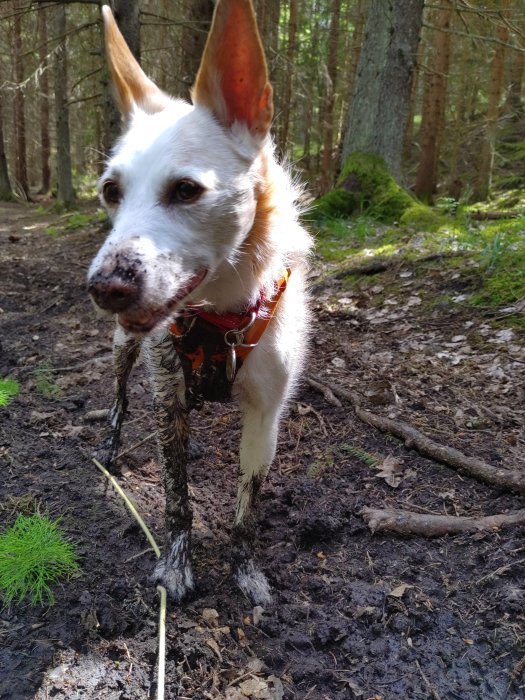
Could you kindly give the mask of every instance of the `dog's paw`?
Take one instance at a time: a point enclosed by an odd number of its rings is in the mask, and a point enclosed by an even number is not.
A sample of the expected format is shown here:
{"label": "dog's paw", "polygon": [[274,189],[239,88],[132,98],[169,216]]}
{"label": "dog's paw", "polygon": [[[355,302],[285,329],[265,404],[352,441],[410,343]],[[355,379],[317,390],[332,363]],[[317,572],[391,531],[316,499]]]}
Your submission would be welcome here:
{"label": "dog's paw", "polygon": [[240,563],[235,569],[234,574],[234,579],[241,590],[250,600],[255,605],[267,606],[271,604],[272,598],[269,584],[264,574],[255,565],[252,559]]}
{"label": "dog's paw", "polygon": [[172,544],[168,553],[161,558],[154,569],[153,576],[155,582],[165,587],[167,592],[171,599],[178,603],[192,591],[194,590],[194,582],[192,569],[188,554],[188,536],[184,534],[178,536]]}

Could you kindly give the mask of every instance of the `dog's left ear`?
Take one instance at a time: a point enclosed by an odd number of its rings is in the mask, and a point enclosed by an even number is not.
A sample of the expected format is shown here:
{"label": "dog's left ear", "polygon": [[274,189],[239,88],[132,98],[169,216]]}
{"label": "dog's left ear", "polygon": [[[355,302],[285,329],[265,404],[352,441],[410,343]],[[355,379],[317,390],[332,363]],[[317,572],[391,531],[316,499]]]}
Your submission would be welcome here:
{"label": "dog's left ear", "polygon": [[111,76],[117,104],[124,119],[128,118],[135,104],[149,114],[161,111],[169,103],[169,97],[158,88],[145,74],[130,50],[120,31],[109,6],[103,5],[102,10],[104,25],[106,50],[108,65]]}
{"label": "dog's left ear", "polygon": [[253,135],[262,138],[268,133],[273,115],[272,87],[269,82],[265,57],[251,0],[218,0],[210,32],[192,93],[193,103],[209,108],[224,126],[229,127],[235,122],[244,123]]}

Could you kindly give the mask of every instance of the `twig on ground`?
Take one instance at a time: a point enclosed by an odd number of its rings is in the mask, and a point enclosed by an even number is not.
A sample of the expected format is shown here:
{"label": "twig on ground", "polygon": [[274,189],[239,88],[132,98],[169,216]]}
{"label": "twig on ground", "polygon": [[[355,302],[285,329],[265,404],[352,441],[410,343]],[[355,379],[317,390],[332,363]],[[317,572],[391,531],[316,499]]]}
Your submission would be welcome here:
{"label": "twig on ground", "polygon": [[441,700],[440,696],[437,690],[433,684],[429,680],[421,668],[420,664],[416,659],[416,665],[422,678],[430,693],[433,700]]}
{"label": "twig on ground", "polygon": [[507,564],[502,566],[479,579],[472,585],[475,587],[481,583],[492,578],[498,577],[507,572],[511,568],[515,566],[519,566],[525,563],[525,559],[519,559],[521,560],[512,561]]}
{"label": "twig on ground", "polygon": [[428,537],[438,537],[448,534],[453,534],[496,530],[514,524],[525,524],[525,509],[515,511],[510,513],[479,517],[464,517],[428,514],[424,514],[398,509],[377,509],[366,507],[362,509],[361,514],[372,532],[389,531],[405,535],[418,535]]}
{"label": "twig on ground", "polygon": [[138,442],[121,452],[116,456],[115,461],[126,455],[132,452],[140,446],[145,443],[149,441],[157,435],[156,431],[150,434]]}
{"label": "twig on ground", "polygon": [[310,377],[307,377],[306,380],[309,385],[313,388],[317,390],[322,393],[327,402],[337,407],[342,407],[342,403],[334,394],[332,390],[328,387],[321,384]]}
{"label": "twig on ground", "polygon": [[[157,700],[164,700],[165,692],[165,676],[166,644],[165,640],[166,634],[165,624],[166,618],[167,597],[166,588],[158,584],[157,589],[160,596],[159,629],[157,686],[157,692],[156,696]],[[136,520],[152,547],[157,557],[160,558],[161,552],[151,532],[143,520],[133,504],[115,479],[105,467],[96,459],[92,458],[93,462],[99,470],[103,473],[123,499],[130,512]]]}
{"label": "twig on ground", "polygon": [[361,397],[355,392],[341,387],[333,383],[314,378],[314,381],[327,387],[337,396],[352,403],[357,416],[364,422],[380,430],[391,434],[403,440],[408,449],[414,448],[423,455],[453,468],[484,483],[513,491],[521,494],[525,494],[525,479],[520,472],[495,467],[477,458],[468,456],[454,448],[443,445],[434,441],[409,424],[378,415],[360,407]]}

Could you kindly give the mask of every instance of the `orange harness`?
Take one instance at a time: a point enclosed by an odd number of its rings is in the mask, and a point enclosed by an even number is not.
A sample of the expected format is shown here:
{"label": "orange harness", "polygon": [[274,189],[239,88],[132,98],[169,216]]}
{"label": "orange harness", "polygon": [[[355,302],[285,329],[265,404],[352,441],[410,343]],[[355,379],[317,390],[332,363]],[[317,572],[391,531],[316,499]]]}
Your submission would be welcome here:
{"label": "orange harness", "polygon": [[287,268],[280,279],[276,282],[273,296],[268,297],[262,292],[256,303],[240,314],[234,313],[217,314],[203,310],[198,307],[186,307],[183,314],[174,321],[169,330],[172,335],[175,348],[181,360],[187,387],[187,401],[190,407],[200,407],[201,400],[222,401],[229,399],[231,392],[231,386],[239,369],[250,353],[255,348],[273,317],[278,303],[286,288],[291,271]]}

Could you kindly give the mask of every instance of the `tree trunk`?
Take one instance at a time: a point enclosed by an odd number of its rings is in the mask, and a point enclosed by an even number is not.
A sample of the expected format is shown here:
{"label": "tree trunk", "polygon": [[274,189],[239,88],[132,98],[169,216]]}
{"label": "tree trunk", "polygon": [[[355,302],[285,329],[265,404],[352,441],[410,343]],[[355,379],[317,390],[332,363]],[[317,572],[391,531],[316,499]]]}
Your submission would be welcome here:
{"label": "tree trunk", "polygon": [[40,107],[40,147],[41,169],[41,193],[45,194],[49,191],[51,182],[50,159],[51,152],[49,126],[49,90],[48,59],[47,55],[48,49],[47,23],[46,8],[45,6],[38,8],[37,23],[39,48],[40,68],[40,95],[39,99]]}
{"label": "tree trunk", "polygon": [[294,61],[296,49],[296,39],[298,27],[298,0],[290,0],[289,11],[287,51],[286,52],[286,66],[284,87],[281,99],[282,109],[281,130],[280,132],[279,145],[281,152],[285,152],[287,148],[292,110],[292,98],[294,71]]}
{"label": "tree trunk", "polygon": [[180,96],[188,99],[190,90],[194,82],[200,63],[213,13],[214,5],[213,0],[188,0],[186,8],[186,20],[187,26],[183,27],[182,40],[182,49],[180,71],[181,80],[186,87],[186,93]]}
{"label": "tree trunk", "polygon": [[69,112],[67,82],[67,71],[68,65],[66,47],[66,10],[65,5],[58,4],[55,9],[55,33],[59,41],[55,54],[54,73],[55,106],[56,126],[57,160],[57,200],[60,205],[68,208],[75,199],[72,181],[70,143]]}
{"label": "tree trunk", "polygon": [[13,34],[13,52],[15,79],[16,85],[14,99],[15,137],[16,154],[15,171],[16,185],[20,192],[24,197],[28,198],[29,194],[29,187],[27,169],[26,131],[25,114],[25,100],[23,88],[24,74],[24,70],[22,54],[22,23],[21,14],[22,10],[21,3],[18,1],[14,3]]}
{"label": "tree trunk", "polygon": [[0,201],[8,201],[13,198],[13,194],[10,183],[6,156],[5,152],[5,148],[3,128],[3,123],[2,102],[0,99]]}
{"label": "tree trunk", "polygon": [[326,84],[324,102],[322,107],[323,119],[323,154],[321,164],[321,194],[332,188],[335,168],[333,153],[334,129],[334,109],[337,83],[338,61],[338,50],[340,17],[342,0],[332,0],[330,12],[331,17],[328,44],[328,52],[326,70]]}
{"label": "tree trunk", "polygon": [[[478,170],[478,181],[473,196],[474,200],[479,201],[487,199],[491,186],[495,147],[498,130],[498,119],[500,107],[500,102],[503,92],[505,44],[508,40],[509,33],[507,24],[502,23],[498,25],[497,36],[500,43],[496,44],[492,60],[486,119],[486,126],[482,144]],[[501,0],[501,15],[505,16],[508,12],[510,4],[509,0]]]}
{"label": "tree trunk", "polygon": [[359,151],[378,155],[384,160],[390,172],[399,182],[403,181],[401,164],[405,128],[409,111],[412,76],[415,67],[422,20],[424,0],[406,0],[402,3],[391,0],[371,0],[364,32],[364,42],[361,50],[355,84],[349,111],[342,156],[344,162],[351,153]]}
{"label": "tree trunk", "polygon": [[449,30],[453,9],[452,0],[444,0],[441,9],[437,10],[434,25],[436,33],[434,43],[429,52],[431,60],[432,71],[427,83],[423,105],[422,123],[420,133],[420,143],[421,151],[414,190],[417,197],[428,201],[432,200],[437,186],[439,152],[444,123],[446,96],[450,58],[450,35]]}
{"label": "tree trunk", "polygon": [[[135,57],[140,61],[140,8],[138,0],[114,0],[112,7],[116,21],[130,49]],[[107,67],[103,71],[101,83],[103,98],[102,102],[104,115],[104,137],[103,141],[104,151],[108,153],[122,130],[122,120],[113,98]],[[101,24],[101,41],[104,46],[104,32]]]}

